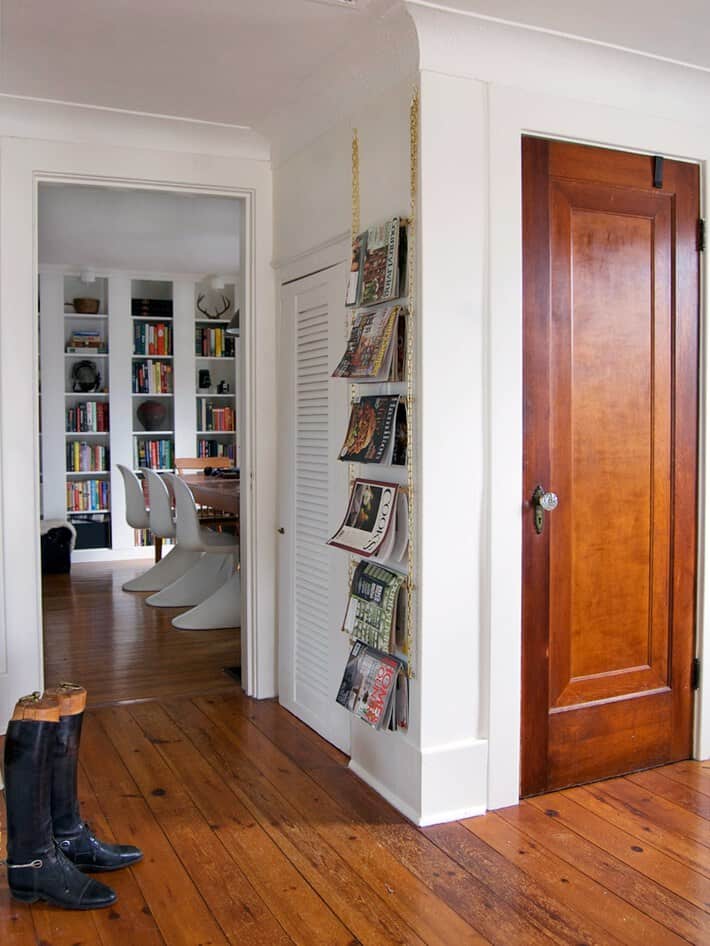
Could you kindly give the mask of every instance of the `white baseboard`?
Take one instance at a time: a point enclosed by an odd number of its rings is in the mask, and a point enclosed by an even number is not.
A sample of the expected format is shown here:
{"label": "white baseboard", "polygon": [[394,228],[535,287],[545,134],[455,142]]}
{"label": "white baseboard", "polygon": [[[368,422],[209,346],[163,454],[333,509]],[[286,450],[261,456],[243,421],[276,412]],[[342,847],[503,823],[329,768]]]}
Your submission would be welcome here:
{"label": "white baseboard", "polygon": [[487,809],[487,769],[488,741],[474,738],[421,750],[410,743],[404,735],[376,732],[353,719],[351,770],[411,821],[421,827],[483,815]]}

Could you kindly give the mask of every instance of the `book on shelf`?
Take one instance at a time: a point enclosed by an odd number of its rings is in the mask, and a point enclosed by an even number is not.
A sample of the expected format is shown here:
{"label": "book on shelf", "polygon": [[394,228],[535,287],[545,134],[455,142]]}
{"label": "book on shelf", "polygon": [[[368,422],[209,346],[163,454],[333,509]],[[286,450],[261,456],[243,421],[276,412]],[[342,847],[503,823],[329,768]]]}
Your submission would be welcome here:
{"label": "book on shelf", "polygon": [[106,472],[108,468],[108,449],[103,445],[71,440],[66,443],[66,472]]}
{"label": "book on shelf", "polygon": [[357,382],[401,381],[405,379],[406,323],[407,308],[401,304],[357,311],[353,319],[345,352],[333,373],[333,377],[348,378]]}
{"label": "book on shelf", "polygon": [[406,577],[372,561],[360,561],[353,575],[342,629],[350,636],[380,650],[390,652],[405,646],[407,608]]}
{"label": "book on shelf", "polygon": [[345,440],[339,455],[340,461],[351,462],[402,465],[406,463],[407,438],[407,422],[406,405],[398,395],[361,397],[351,405],[351,412]]}
{"label": "book on shelf", "polygon": [[202,399],[198,402],[197,409],[197,426],[200,431],[209,432],[219,432],[226,433],[235,431],[236,414],[234,408],[230,407],[219,407],[214,405],[212,401],[206,399]]}
{"label": "book on shelf", "polygon": [[388,730],[406,729],[408,725],[408,687],[405,662],[399,658],[372,647],[361,641],[355,641],[350,652],[336,699],[338,703],[376,730]]}
{"label": "book on shelf", "polygon": [[73,346],[69,345],[65,350],[67,354],[81,354],[86,355],[95,354],[106,354],[108,353],[106,348],[95,347],[91,346]]}
{"label": "book on shelf", "polygon": [[135,321],[134,326],[134,334],[133,351],[134,355],[163,356],[172,356],[172,325],[161,322],[145,322]]}
{"label": "book on shelf", "polygon": [[106,480],[89,479],[79,482],[67,482],[66,489],[67,511],[72,512],[89,512],[109,508],[109,484]]}
{"label": "book on shelf", "polygon": [[145,439],[141,436],[134,438],[134,468],[172,469],[174,465],[174,446],[172,440],[166,439]]}
{"label": "book on shelf", "polygon": [[371,305],[394,300],[405,295],[407,290],[407,233],[406,220],[397,216],[371,227],[354,237],[352,244],[351,265],[346,291],[346,306]]}
{"label": "book on shelf", "polygon": [[195,326],[195,354],[204,357],[235,357],[235,343],[234,336],[227,334],[224,327]]}
{"label": "book on shelf", "polygon": [[396,563],[403,560],[408,544],[408,506],[406,492],[397,484],[357,478],[352,485],[347,509],[343,523],[327,543],[367,558],[375,557]]}
{"label": "book on shelf", "polygon": [[66,419],[66,431],[74,433],[103,433],[109,431],[109,404],[104,402],[87,401],[68,406],[65,413]]}
{"label": "book on shelf", "polygon": [[147,299],[133,298],[131,301],[131,312],[134,317],[155,317],[172,318],[173,312],[173,301],[161,299]]}
{"label": "book on shelf", "polygon": [[173,378],[172,363],[163,361],[153,361],[149,359],[142,362],[134,362],[132,368],[132,392],[138,394],[173,394]]}

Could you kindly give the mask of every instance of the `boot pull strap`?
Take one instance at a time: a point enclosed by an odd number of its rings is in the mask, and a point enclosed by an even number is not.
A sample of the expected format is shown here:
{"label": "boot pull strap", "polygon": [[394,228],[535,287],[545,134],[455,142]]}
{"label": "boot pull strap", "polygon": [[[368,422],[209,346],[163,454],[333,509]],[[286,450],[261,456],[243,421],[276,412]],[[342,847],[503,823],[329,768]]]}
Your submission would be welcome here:
{"label": "boot pull strap", "polygon": [[37,859],[25,864],[11,864],[6,861],[0,863],[4,863],[8,870],[29,868],[38,869],[43,866],[43,862],[41,859]]}

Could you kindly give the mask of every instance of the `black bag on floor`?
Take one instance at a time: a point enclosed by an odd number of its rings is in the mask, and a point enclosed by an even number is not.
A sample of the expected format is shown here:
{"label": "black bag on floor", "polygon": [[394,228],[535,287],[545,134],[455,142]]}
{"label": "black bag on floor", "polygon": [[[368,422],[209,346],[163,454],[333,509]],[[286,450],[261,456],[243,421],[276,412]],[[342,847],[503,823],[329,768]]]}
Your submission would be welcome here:
{"label": "black bag on floor", "polygon": [[71,550],[72,532],[67,527],[56,527],[41,535],[41,561],[43,574],[54,574],[69,573],[71,566]]}

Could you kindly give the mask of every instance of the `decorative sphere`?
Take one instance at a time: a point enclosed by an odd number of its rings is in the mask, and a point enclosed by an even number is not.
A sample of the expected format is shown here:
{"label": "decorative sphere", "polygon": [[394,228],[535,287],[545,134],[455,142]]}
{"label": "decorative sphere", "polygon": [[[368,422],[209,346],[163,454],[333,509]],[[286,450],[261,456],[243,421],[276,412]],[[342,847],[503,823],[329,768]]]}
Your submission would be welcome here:
{"label": "decorative sphere", "polygon": [[140,403],[136,412],[138,418],[144,429],[149,431],[163,429],[167,414],[167,407],[159,401],[151,400],[147,400]]}

